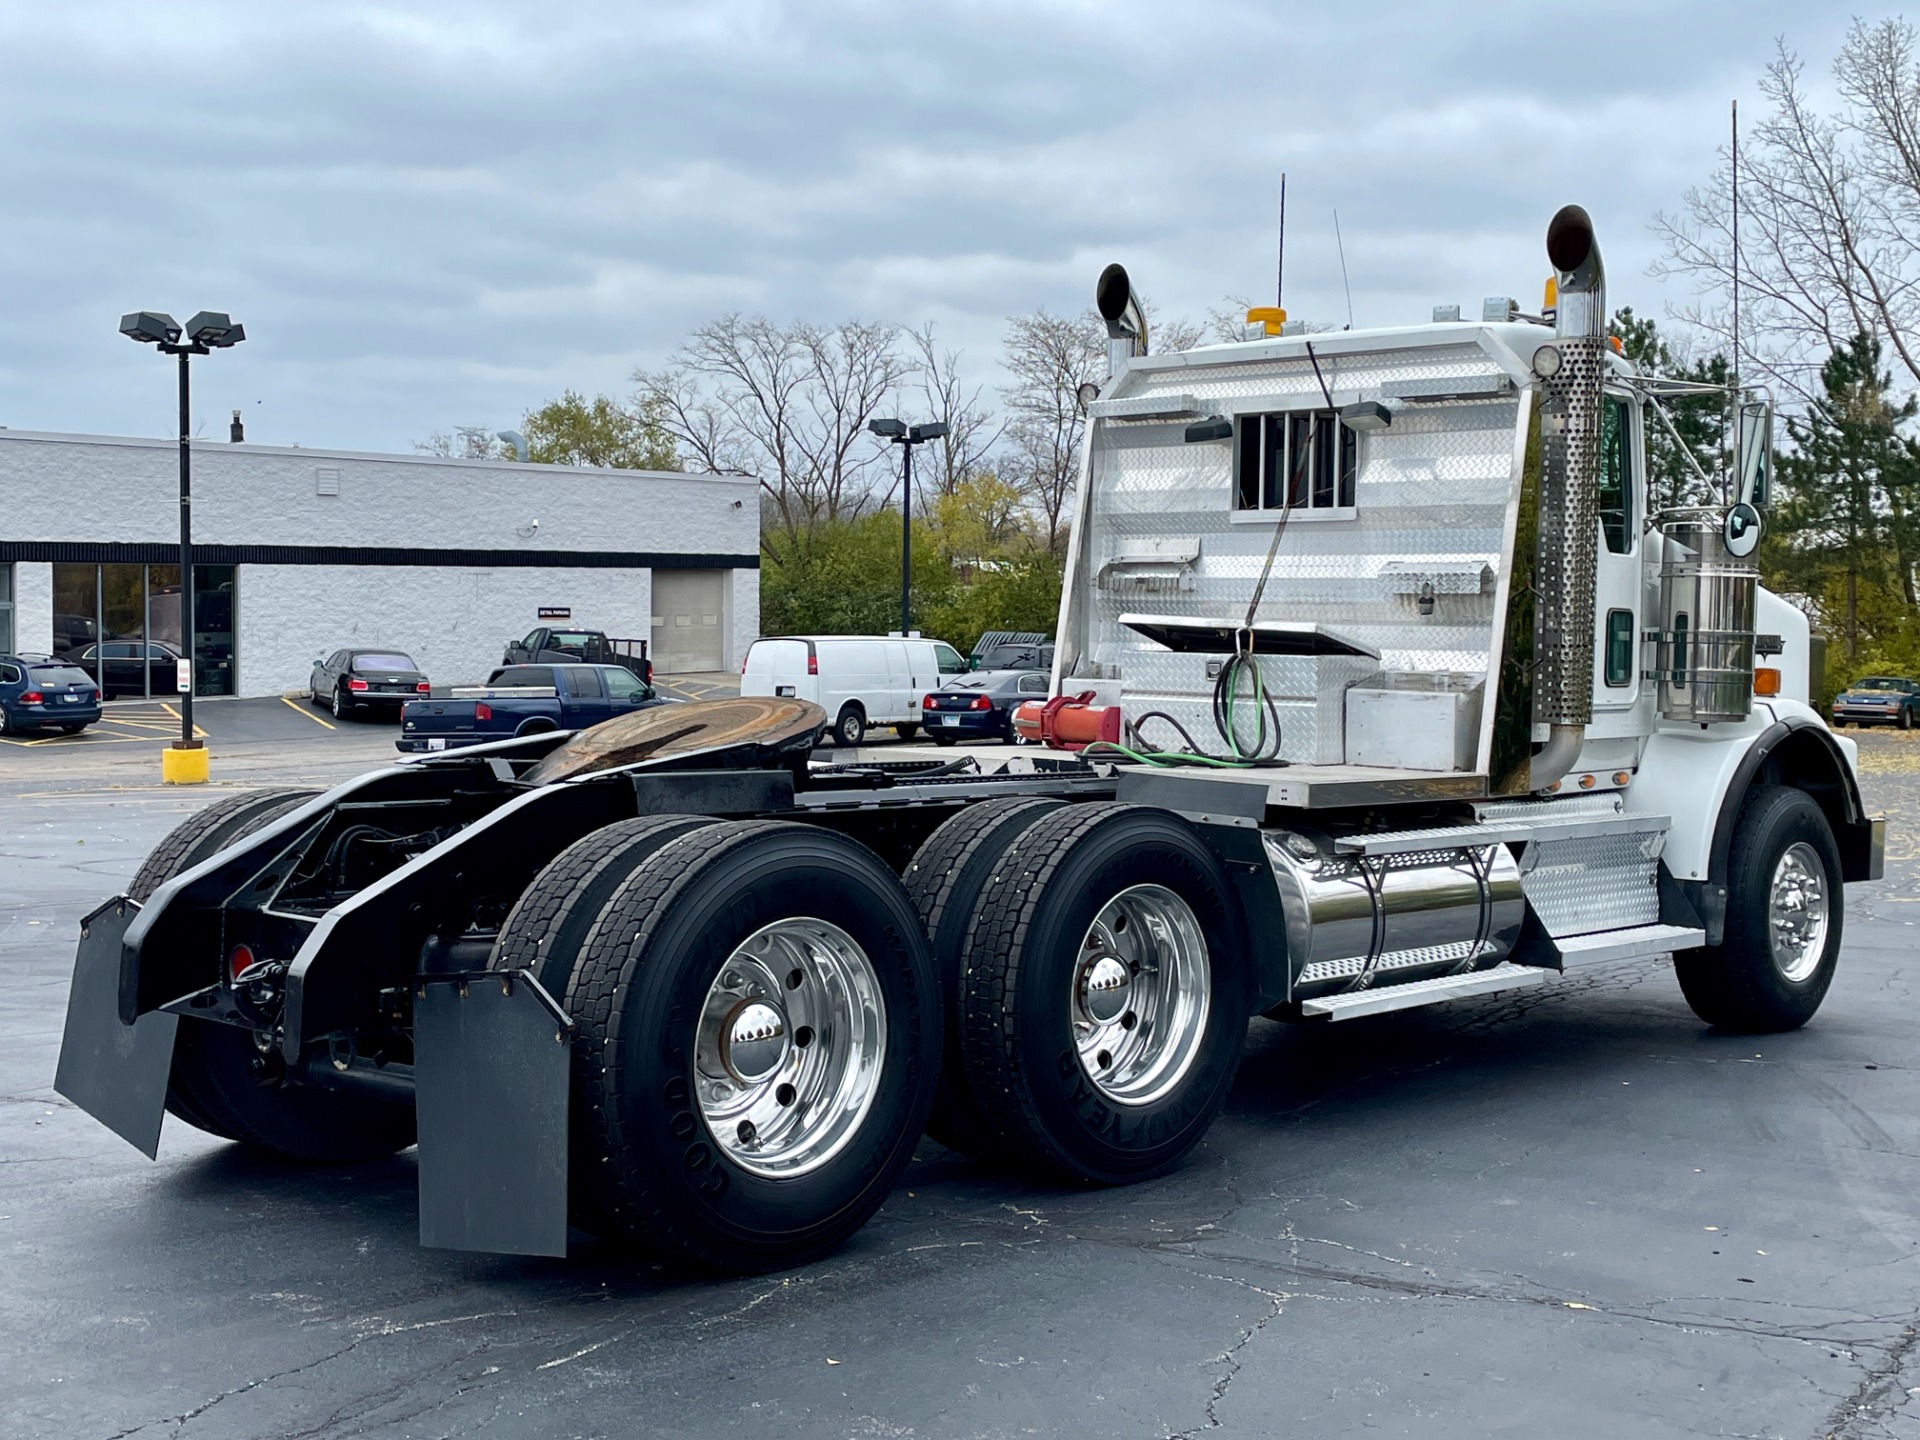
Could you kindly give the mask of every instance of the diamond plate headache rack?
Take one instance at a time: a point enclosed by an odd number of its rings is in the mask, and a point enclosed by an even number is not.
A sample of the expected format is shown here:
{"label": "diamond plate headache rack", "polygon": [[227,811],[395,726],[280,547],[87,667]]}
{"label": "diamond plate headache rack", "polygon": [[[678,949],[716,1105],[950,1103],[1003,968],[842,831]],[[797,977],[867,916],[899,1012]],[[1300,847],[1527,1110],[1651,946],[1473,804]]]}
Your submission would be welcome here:
{"label": "diamond plate headache rack", "polygon": [[1241,649],[1243,636],[1252,654],[1353,656],[1379,660],[1378,650],[1314,622],[1259,620],[1249,627],[1238,620],[1193,617],[1122,614],[1118,623],[1173,651],[1189,653],[1236,653]]}

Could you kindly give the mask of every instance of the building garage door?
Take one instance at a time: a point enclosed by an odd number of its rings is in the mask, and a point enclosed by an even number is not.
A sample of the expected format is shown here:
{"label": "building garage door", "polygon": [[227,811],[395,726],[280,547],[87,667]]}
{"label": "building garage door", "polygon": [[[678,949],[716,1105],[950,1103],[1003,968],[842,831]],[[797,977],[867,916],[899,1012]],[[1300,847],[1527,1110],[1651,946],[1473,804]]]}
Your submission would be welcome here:
{"label": "building garage door", "polygon": [[652,577],[652,658],[656,669],[664,674],[724,670],[725,666],[722,624],[725,572],[716,570],[654,571]]}

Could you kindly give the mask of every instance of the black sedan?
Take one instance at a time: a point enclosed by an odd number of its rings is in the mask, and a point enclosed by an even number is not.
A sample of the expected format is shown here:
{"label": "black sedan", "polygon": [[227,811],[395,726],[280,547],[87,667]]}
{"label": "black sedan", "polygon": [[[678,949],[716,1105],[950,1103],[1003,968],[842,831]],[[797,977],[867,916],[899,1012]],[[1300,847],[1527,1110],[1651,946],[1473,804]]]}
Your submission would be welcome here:
{"label": "black sedan", "polygon": [[921,721],[934,744],[946,746],[961,740],[991,740],[1013,744],[1012,711],[1026,699],[1046,699],[1050,679],[1045,671],[1021,670],[969,672],[952,678],[942,689],[923,696]]}
{"label": "black sedan", "polygon": [[329,707],[337,718],[346,719],[359,710],[372,709],[396,719],[405,703],[430,693],[430,682],[411,657],[393,649],[348,648],[315,662],[310,676],[310,700],[316,705]]}

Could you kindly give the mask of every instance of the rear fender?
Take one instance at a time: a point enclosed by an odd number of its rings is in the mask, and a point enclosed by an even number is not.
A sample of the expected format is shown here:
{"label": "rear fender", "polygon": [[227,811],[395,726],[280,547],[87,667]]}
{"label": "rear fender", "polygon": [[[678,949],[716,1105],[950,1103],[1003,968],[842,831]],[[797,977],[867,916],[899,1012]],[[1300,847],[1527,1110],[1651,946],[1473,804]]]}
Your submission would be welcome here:
{"label": "rear fender", "polygon": [[515,796],[456,835],[377,881],[321,917],[291,962],[287,978],[283,1048],[288,1065],[297,1064],[305,1045],[357,1022],[377,1005],[379,992],[412,984],[423,944],[471,911],[473,899],[489,894],[520,891],[541,868],[582,835],[635,813],[634,789],[622,776],[538,787]]}
{"label": "rear fender", "polygon": [[124,1024],[208,984],[214,975],[208,957],[220,954],[223,909],[292,843],[344,805],[419,802],[449,795],[470,777],[452,769],[398,766],[359,776],[310,801],[160,886],[129,925],[122,946],[119,983],[119,1017]]}

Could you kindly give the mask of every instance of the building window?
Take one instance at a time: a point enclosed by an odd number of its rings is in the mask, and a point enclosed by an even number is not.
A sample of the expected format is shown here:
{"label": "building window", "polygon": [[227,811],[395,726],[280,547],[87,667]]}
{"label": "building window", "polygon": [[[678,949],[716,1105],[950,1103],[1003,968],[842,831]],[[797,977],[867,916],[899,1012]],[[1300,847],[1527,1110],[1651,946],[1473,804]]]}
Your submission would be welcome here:
{"label": "building window", "polygon": [[1234,510],[1237,515],[1274,517],[1284,510],[1295,518],[1353,518],[1356,500],[1358,435],[1342,424],[1332,409],[1239,416],[1236,421],[1234,472]]}
{"label": "building window", "polygon": [[[177,662],[185,653],[179,566],[126,563],[97,564],[56,562],[53,567],[55,653],[88,671],[108,698],[138,697],[165,698],[177,694]],[[232,694],[235,686],[234,565],[195,565],[194,691],[197,696]]]}

